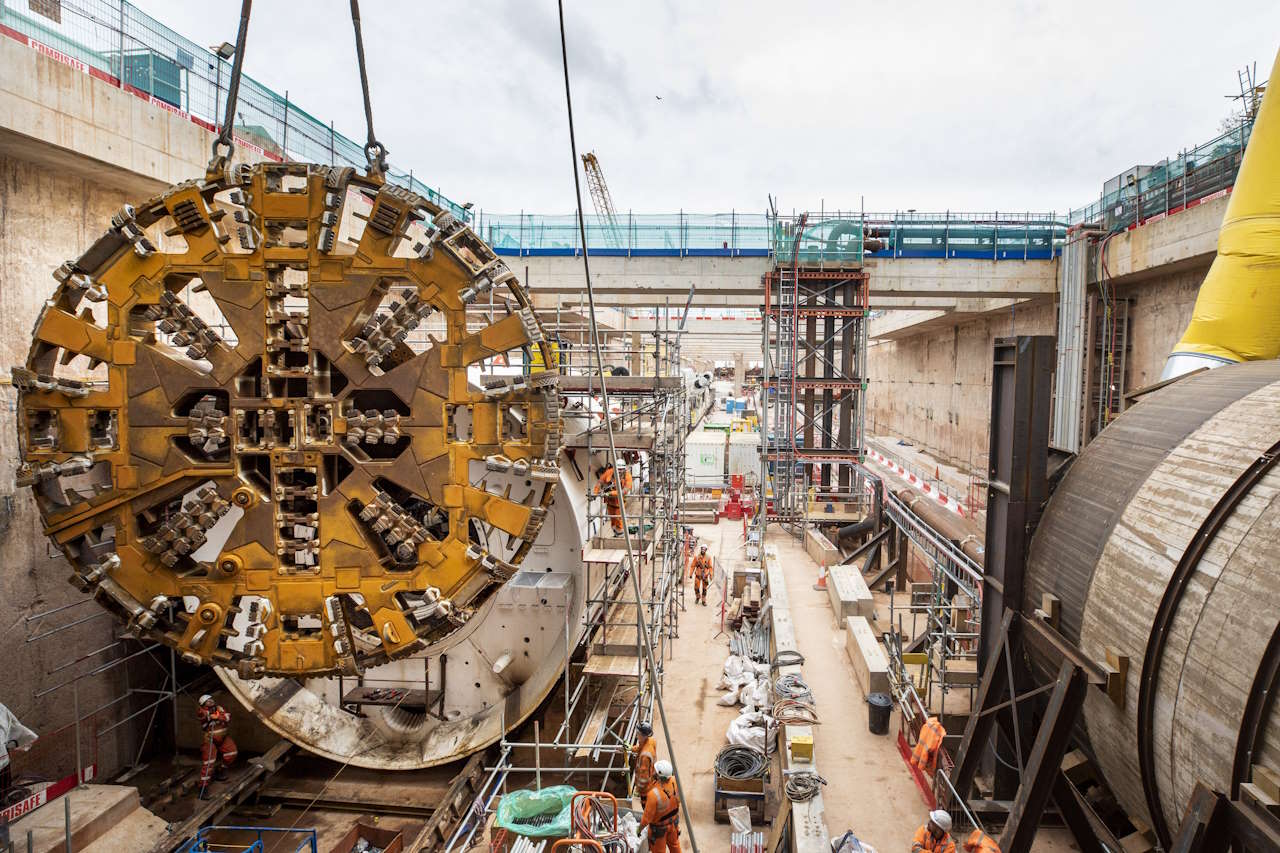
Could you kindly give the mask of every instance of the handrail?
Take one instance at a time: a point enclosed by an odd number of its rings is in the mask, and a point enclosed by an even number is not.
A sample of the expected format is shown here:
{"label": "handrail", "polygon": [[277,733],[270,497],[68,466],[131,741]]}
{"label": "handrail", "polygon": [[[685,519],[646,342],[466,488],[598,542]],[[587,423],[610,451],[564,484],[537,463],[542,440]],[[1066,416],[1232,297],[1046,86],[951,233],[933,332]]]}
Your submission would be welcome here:
{"label": "handrail", "polygon": [[[866,245],[865,256],[898,258],[933,257],[1009,260],[1049,259],[1057,254],[1066,235],[1066,223],[1055,213],[863,212],[825,212],[813,216],[817,224],[804,230],[799,262],[860,262],[864,253],[864,233],[880,242]],[[588,246],[592,253],[619,256],[685,256],[771,257],[781,249],[790,254],[796,247],[795,234],[784,234],[767,214],[736,213],[680,213],[626,214],[625,241],[613,240],[608,220],[595,215],[584,217]],[[581,251],[576,214],[495,214],[481,210],[476,214],[475,229],[499,254],[524,256],[545,255],[577,256]]]}
{"label": "handrail", "polygon": [[884,511],[906,534],[908,538],[924,553],[931,558],[943,573],[954,582],[975,602],[981,600],[983,568],[973,560],[952,542],[940,536],[899,498],[887,489],[885,495]]}

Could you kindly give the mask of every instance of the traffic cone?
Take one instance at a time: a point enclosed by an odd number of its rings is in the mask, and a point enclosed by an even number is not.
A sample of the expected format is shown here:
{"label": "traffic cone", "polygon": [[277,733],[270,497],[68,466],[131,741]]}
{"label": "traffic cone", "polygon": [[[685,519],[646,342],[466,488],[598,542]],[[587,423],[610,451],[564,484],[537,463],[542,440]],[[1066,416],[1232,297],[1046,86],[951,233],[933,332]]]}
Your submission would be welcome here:
{"label": "traffic cone", "polygon": [[827,591],[827,567],[825,561],[821,566],[821,572],[817,582],[813,586],[813,590],[823,591]]}

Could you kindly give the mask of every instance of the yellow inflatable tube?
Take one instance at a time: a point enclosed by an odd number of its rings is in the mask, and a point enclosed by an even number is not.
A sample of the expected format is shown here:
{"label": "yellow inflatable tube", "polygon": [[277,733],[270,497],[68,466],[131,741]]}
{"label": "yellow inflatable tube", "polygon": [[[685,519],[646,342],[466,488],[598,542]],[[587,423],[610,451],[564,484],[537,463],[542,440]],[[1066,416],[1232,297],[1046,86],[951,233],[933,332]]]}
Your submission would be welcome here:
{"label": "yellow inflatable tube", "polygon": [[1162,378],[1169,379],[1202,367],[1280,357],[1280,90],[1280,53],[1276,56],[1269,85],[1263,97],[1222,224],[1216,256],[1199,291],[1191,322],[1165,364]]}

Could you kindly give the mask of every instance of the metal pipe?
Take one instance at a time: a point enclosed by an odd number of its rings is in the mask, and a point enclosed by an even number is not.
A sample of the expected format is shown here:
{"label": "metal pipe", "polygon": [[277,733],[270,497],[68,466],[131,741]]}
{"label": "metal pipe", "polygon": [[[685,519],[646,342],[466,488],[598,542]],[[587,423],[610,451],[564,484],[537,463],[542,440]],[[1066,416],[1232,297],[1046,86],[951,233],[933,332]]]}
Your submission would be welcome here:
{"label": "metal pipe", "polygon": [[[889,486],[892,480],[885,478],[885,488],[941,536],[956,543],[964,553],[980,566],[983,565],[985,532],[977,527],[973,522],[946,509],[910,486]],[[877,462],[868,459],[867,466],[880,466]]]}

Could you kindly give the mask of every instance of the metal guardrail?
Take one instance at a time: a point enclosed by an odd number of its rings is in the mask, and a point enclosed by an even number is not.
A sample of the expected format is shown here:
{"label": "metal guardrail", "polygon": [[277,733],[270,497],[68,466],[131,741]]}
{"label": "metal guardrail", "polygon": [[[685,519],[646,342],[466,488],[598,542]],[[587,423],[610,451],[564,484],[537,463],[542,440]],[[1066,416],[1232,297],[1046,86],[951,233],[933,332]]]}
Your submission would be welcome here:
{"label": "metal guardrail", "polygon": [[[836,211],[815,215],[800,239],[798,257],[802,264],[873,258],[970,258],[1000,260],[1046,260],[1059,254],[1067,227],[1054,213],[1008,213],[918,212],[869,213]],[[604,256],[747,257],[772,257],[781,247],[785,255],[794,248],[795,236],[765,214],[717,213],[628,214],[615,227],[599,216],[586,216],[587,246],[592,254]],[[494,214],[479,211],[474,228],[500,255],[535,256],[578,256],[582,251],[576,215]],[[878,242],[863,241],[864,233]]]}
{"label": "metal guardrail", "polygon": [[[262,853],[266,848],[266,840],[270,838],[272,851],[304,852],[319,853],[316,829],[298,829],[281,827],[230,825],[211,825],[200,829],[197,834],[178,849],[178,853],[212,853],[216,851],[242,851],[246,853]],[[250,835],[254,838],[247,843],[228,841],[213,841],[210,837],[214,833],[221,834],[232,833]],[[294,836],[298,843],[291,848],[282,846],[291,842],[290,836]]]}
{"label": "metal guardrail", "polygon": [[[0,1],[0,35],[20,40],[47,56],[143,98],[154,105],[188,119],[210,131],[216,131],[225,109],[226,90],[231,76],[231,63],[210,49],[188,40],[124,0],[60,0],[56,2]],[[336,131],[332,122],[326,124],[300,108],[286,93],[282,96],[246,76],[242,77],[237,106],[236,141],[267,158],[365,167],[363,145]],[[408,188],[467,221],[470,213],[413,174],[392,166],[387,173],[388,181]],[[257,43],[262,50],[269,47],[265,38]]]}
{"label": "metal guardrail", "polygon": [[981,601],[981,590],[983,574],[983,568],[951,542],[941,537],[935,532],[894,494],[887,490],[884,499],[884,511],[894,523],[902,529],[913,544],[939,567],[941,571],[975,602]]}
{"label": "metal guardrail", "polygon": [[1085,223],[1099,224],[1107,230],[1121,230],[1186,208],[1226,193],[1233,186],[1252,128],[1252,118],[1211,140],[1156,163],[1142,177],[1134,176],[1109,192],[1104,189],[1098,200],[1084,207],[1070,211],[1067,219],[1070,226]]}
{"label": "metal guardrail", "polygon": [[918,483],[911,483],[927,493],[931,492],[940,497],[940,503],[958,508],[962,517],[971,518],[977,511],[985,510],[985,489],[979,489],[972,502],[968,495],[962,496],[958,489],[939,476],[930,476],[920,468],[920,463],[912,461],[877,444],[872,447],[869,441],[868,455],[880,455],[892,466],[896,466],[900,475],[904,473],[909,477],[914,476]]}

